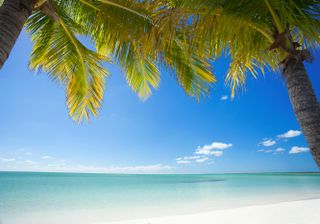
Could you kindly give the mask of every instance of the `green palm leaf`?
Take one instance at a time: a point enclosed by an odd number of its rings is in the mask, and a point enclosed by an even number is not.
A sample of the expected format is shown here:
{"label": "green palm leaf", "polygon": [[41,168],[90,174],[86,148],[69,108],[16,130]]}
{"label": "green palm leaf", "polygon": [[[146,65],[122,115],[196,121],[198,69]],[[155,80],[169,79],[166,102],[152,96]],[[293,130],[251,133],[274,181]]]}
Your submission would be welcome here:
{"label": "green palm leaf", "polygon": [[263,69],[265,66],[275,70],[279,68],[280,62],[287,56],[286,52],[279,50],[267,54],[266,49],[272,44],[275,39],[275,35],[280,32],[285,28],[290,30],[294,40],[299,41],[304,48],[317,46],[320,42],[320,8],[319,1],[315,0],[255,0],[257,1],[247,0],[232,1],[226,0],[159,0],[157,4],[163,4],[161,10],[156,13],[157,24],[164,29],[170,30],[170,27],[175,27],[187,36],[188,42],[188,46],[191,52],[200,52],[209,51],[209,56],[203,56],[215,59],[223,55],[231,56],[230,68],[226,77],[226,83],[231,84],[232,94],[234,94],[237,87],[244,85],[246,74],[251,74],[255,77],[259,74],[255,71]]}
{"label": "green palm leaf", "polygon": [[[55,0],[51,2],[54,14],[36,11],[28,21],[27,28],[31,33],[34,43],[30,64],[31,69],[41,69],[49,74],[54,79],[67,87],[67,104],[70,115],[73,119],[80,121],[84,118],[88,119],[92,115],[96,115],[101,105],[107,71],[101,66],[104,61],[110,62],[110,57],[122,67],[129,85],[138,94],[140,98],[145,99],[159,86],[160,78],[158,67],[165,66],[174,72],[179,83],[189,95],[199,98],[208,94],[212,82],[216,81],[213,75],[207,50],[203,51],[200,47],[191,51],[188,46],[191,42],[186,36],[190,33],[186,19],[176,27],[169,18],[166,24],[157,23],[158,13],[161,6],[157,2],[149,1],[123,0],[80,0]],[[90,50],[78,40],[79,36],[85,37],[96,47],[98,54]]]}
{"label": "green palm leaf", "polygon": [[105,86],[105,79],[108,73],[102,66],[101,62],[106,61],[104,57],[86,48],[75,36],[71,29],[70,31],[62,19],[58,22],[41,12],[37,12],[29,19],[27,28],[32,35],[32,39],[34,42],[34,48],[31,55],[30,66],[31,69],[41,69],[45,72],[49,73],[53,79],[59,81],[67,87],[67,104],[70,116],[74,119],[80,122],[84,118],[89,119],[91,114],[96,115],[101,105]]}

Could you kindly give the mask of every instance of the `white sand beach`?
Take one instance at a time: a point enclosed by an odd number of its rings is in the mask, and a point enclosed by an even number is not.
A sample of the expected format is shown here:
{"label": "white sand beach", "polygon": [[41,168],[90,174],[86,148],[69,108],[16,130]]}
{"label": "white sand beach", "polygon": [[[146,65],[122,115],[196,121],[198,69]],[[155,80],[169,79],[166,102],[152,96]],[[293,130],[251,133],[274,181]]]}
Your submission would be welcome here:
{"label": "white sand beach", "polygon": [[[205,224],[256,224],[320,224],[320,214],[319,209],[320,203],[320,199],[314,199],[312,200],[307,200],[287,202],[274,204],[251,206],[232,209],[215,211],[195,214],[174,216],[169,217],[153,218],[144,219],[128,221],[114,222],[108,224],[194,224],[198,223]],[[108,223],[98,223],[101,224],[106,224]]]}
{"label": "white sand beach", "polygon": [[[309,200],[304,200],[262,205],[257,205],[221,210],[216,210],[208,212],[162,217],[152,218],[144,218],[132,220],[120,221],[111,221],[102,215],[101,211],[78,211],[70,212],[70,211],[23,215],[0,217],[0,223],[3,224],[57,224],[57,223],[62,224],[320,224],[320,214],[319,209],[320,203],[320,199],[311,199]],[[146,209],[145,217],[149,217],[151,216]],[[127,216],[126,212],[124,212],[123,216]]]}

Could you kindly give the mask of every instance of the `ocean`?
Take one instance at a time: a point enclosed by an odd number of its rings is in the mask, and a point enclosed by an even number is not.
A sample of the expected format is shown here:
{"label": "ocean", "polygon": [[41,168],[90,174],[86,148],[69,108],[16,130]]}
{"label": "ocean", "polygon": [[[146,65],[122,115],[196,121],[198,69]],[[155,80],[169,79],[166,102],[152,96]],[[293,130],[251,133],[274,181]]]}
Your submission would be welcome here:
{"label": "ocean", "polygon": [[0,224],[51,224],[55,223],[84,224],[151,217],[156,217],[194,213],[233,208],[254,205],[320,198],[320,173],[270,173],[248,174],[233,174],[157,175],[95,174],[61,173],[6,172],[0,172]]}

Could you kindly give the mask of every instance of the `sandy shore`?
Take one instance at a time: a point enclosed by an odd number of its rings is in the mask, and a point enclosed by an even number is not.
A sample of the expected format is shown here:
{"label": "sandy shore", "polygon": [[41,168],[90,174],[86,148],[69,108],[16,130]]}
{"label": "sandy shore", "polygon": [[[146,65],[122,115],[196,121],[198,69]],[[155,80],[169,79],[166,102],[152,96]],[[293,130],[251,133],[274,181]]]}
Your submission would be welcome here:
{"label": "sandy shore", "polygon": [[[14,215],[0,215],[0,224],[320,224],[320,214],[319,210],[320,204],[320,199],[312,199],[310,200],[295,201],[264,205],[259,205],[222,210],[217,210],[209,212],[198,213],[155,218],[146,218],[128,221],[110,221],[108,217],[104,217],[105,210],[79,211],[47,212]],[[145,216],[145,217],[149,217],[153,214],[148,214],[147,210]],[[127,215],[123,210],[124,220]],[[118,217],[122,217],[119,213]]]}
{"label": "sandy shore", "polygon": [[174,216],[170,217],[154,218],[118,222],[98,223],[101,224],[214,224],[285,224],[320,224],[320,213],[319,209],[320,205],[320,199],[312,199],[314,200],[309,200],[286,202],[275,204],[254,206],[225,210],[208,212],[189,215]]}

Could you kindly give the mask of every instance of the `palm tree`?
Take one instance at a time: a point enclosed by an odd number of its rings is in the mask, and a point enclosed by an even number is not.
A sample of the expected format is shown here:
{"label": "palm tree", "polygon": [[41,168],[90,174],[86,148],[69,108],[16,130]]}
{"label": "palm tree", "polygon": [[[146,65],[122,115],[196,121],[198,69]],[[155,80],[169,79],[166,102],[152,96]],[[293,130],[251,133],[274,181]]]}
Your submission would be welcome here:
{"label": "palm tree", "polygon": [[[159,79],[158,65],[165,65],[174,72],[179,83],[189,95],[199,98],[209,92],[210,83],[217,81],[211,72],[210,62],[222,55],[229,55],[231,60],[229,70],[226,76],[226,83],[230,84],[232,91],[230,95],[234,96],[237,88],[243,86],[248,72],[255,77],[266,68],[277,72],[282,66],[282,74],[286,81],[291,102],[298,121],[307,140],[316,163],[320,166],[320,108],[303,63],[312,59],[311,54],[308,50],[316,48],[320,42],[320,7],[317,0],[155,0],[5,0],[0,9],[0,69],[7,58],[20,32],[25,24],[32,37],[34,44],[29,66],[34,70],[41,69],[49,74],[54,79],[67,86],[67,104],[71,117],[79,121],[97,113],[102,101],[105,79],[109,75],[103,66],[105,62],[117,62],[124,70],[129,85],[143,98],[149,96],[153,88],[158,87]],[[96,50],[91,50],[87,44],[83,44],[83,38],[87,39]]]}
{"label": "palm tree", "polygon": [[223,55],[228,55],[231,59],[228,71],[226,75],[226,81],[231,87],[233,97],[237,89],[245,84],[247,73],[255,77],[266,68],[277,72],[282,67],[282,74],[286,84],[295,115],[307,140],[314,159],[320,167],[320,106],[304,66],[304,61],[312,62],[312,56],[309,50],[317,48],[320,42],[320,4],[318,0],[239,0],[235,1],[227,0],[159,0],[162,4],[166,6],[158,16],[159,26],[163,27],[167,25],[178,27],[180,23],[188,24],[182,28],[187,29],[190,51],[204,51],[211,56],[207,59],[215,59]]}
{"label": "palm tree", "polygon": [[7,59],[23,27],[28,31],[34,44],[30,59],[30,68],[35,71],[41,70],[49,74],[52,79],[66,86],[67,104],[71,118],[80,122],[85,119],[89,119],[91,115],[97,115],[103,99],[106,78],[110,75],[104,66],[105,63],[117,63],[123,68],[127,81],[134,91],[143,99],[149,96],[154,88],[158,87],[160,79],[158,67],[163,65],[173,71],[179,83],[189,95],[199,98],[208,93],[210,85],[215,79],[211,72],[211,66],[208,61],[202,60],[197,51],[191,52],[187,51],[185,37],[182,33],[165,30],[155,24],[151,18],[154,12],[163,7],[156,2],[136,0],[0,0],[0,70]]}

